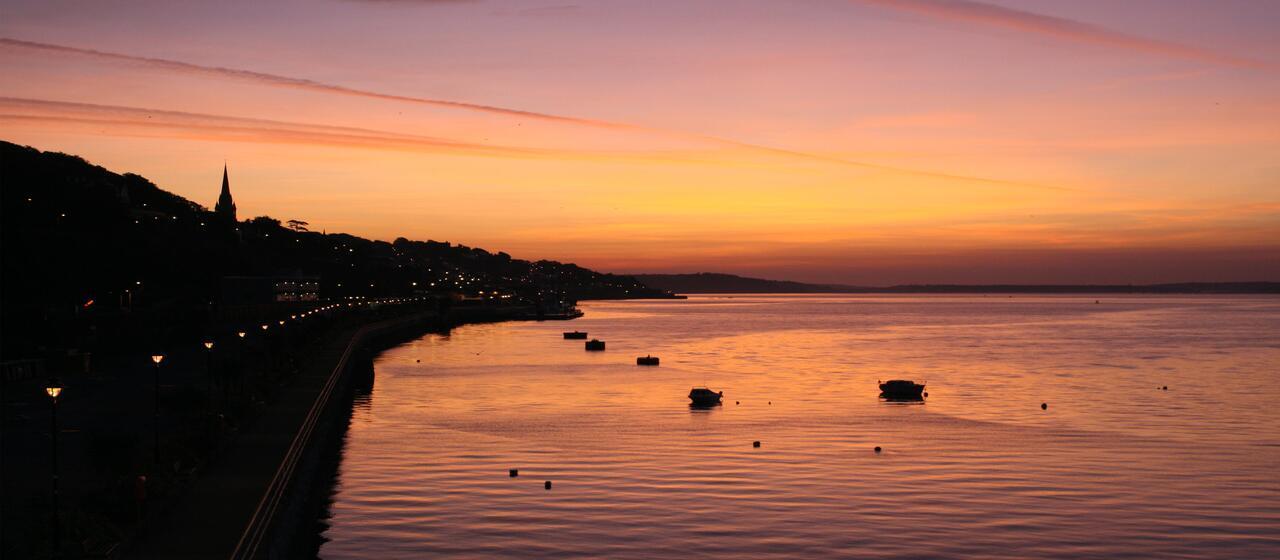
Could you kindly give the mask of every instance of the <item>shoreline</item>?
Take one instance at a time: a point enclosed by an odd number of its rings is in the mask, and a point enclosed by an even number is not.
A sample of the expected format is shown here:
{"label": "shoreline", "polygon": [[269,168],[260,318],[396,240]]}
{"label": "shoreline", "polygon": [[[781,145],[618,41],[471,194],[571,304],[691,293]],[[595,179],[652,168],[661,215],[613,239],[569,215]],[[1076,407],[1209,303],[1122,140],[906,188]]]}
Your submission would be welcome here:
{"label": "shoreline", "polygon": [[290,556],[308,546],[303,526],[319,517],[306,515],[323,505],[316,491],[323,467],[339,454],[358,374],[352,372],[382,350],[434,331],[444,331],[466,324],[536,319],[527,308],[468,307],[452,309],[447,315],[419,312],[356,326],[325,342],[313,361],[281,389],[281,393],[257,422],[228,445],[227,450],[166,507],[164,514],[149,521],[124,553],[122,557],[245,558]]}

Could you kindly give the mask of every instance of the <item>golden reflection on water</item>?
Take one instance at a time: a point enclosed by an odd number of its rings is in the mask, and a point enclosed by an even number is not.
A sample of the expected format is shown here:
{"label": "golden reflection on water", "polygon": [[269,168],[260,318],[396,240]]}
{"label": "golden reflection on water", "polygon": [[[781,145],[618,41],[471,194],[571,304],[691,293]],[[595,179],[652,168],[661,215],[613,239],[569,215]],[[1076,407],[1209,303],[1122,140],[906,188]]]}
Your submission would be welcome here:
{"label": "golden reflection on water", "polygon": [[[1280,301],[1274,298],[1140,297],[1016,297],[704,297],[672,302],[592,302],[576,322],[480,324],[420,339],[385,353],[377,362],[374,389],[353,413],[322,556],[332,558],[447,556],[658,557],[697,555],[733,557],[857,556],[862,557],[1254,556],[1280,550],[1280,490],[1273,472],[1280,458],[1280,416],[1266,409],[1280,394]],[[879,400],[877,379],[928,380],[929,399],[921,406]],[[726,394],[722,407],[691,409],[688,388],[705,384]],[[562,340],[560,332],[577,329],[609,342],[606,353],[584,352],[583,341]],[[633,359],[646,353],[662,357],[661,367],[638,368]]]}

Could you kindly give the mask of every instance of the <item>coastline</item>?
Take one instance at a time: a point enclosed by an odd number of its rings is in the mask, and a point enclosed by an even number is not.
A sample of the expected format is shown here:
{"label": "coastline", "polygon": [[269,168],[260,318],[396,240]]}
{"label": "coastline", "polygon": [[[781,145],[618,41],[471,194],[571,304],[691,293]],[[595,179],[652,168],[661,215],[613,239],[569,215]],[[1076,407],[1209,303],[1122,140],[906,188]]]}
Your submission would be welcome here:
{"label": "coastline", "polygon": [[522,307],[469,307],[452,309],[448,314],[421,312],[356,326],[325,342],[304,368],[291,380],[252,428],[235,439],[221,456],[159,512],[154,512],[134,541],[125,545],[123,557],[242,558],[294,556],[294,552],[319,545],[302,538],[308,536],[301,525],[317,518],[311,514],[324,505],[319,489],[329,490],[320,480],[325,466],[333,463],[340,451],[360,366],[371,363],[371,357],[390,347],[434,331],[443,331],[466,324],[515,320],[536,320],[530,309]]}

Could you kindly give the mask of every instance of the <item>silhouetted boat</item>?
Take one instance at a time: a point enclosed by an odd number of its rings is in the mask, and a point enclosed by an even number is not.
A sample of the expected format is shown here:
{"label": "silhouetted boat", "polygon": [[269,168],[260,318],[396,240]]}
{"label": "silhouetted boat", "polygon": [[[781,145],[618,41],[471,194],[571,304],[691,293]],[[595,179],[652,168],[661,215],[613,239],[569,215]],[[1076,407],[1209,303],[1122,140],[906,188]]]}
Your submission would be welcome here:
{"label": "silhouetted boat", "polygon": [[536,317],[540,320],[568,320],[578,318],[583,316],[584,312],[575,308],[570,310],[554,312],[543,312]]}
{"label": "silhouetted boat", "polygon": [[689,397],[693,405],[698,406],[712,406],[720,404],[723,392],[719,392],[713,391],[706,387],[695,387],[690,390]]}
{"label": "silhouetted boat", "polygon": [[636,361],[637,365],[655,366],[659,365],[659,358],[647,355],[643,357],[637,357]]}
{"label": "silhouetted boat", "polygon": [[577,318],[583,316],[583,312],[577,308],[572,302],[560,301],[553,302],[542,302],[538,304],[535,317],[539,320],[567,320]]}
{"label": "silhouetted boat", "polygon": [[885,382],[880,382],[879,386],[882,392],[880,396],[892,400],[922,400],[923,392],[925,388],[925,384],[917,384],[910,380],[892,380]]}
{"label": "silhouetted boat", "polygon": [[573,331],[571,332],[563,332],[563,339],[586,339],[588,333],[579,331]]}
{"label": "silhouetted boat", "polygon": [[585,342],[585,349],[589,351],[605,351],[605,342],[597,339],[593,339]]}

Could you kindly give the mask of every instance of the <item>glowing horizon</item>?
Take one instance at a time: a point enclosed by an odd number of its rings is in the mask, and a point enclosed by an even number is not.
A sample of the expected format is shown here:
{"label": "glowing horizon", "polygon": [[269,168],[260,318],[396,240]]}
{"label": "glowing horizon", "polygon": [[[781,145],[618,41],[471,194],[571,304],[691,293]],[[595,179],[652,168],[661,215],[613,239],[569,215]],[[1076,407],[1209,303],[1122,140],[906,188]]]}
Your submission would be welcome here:
{"label": "glowing horizon", "polygon": [[164,2],[66,7],[47,2],[8,2],[0,30],[0,139],[78,155],[115,172],[135,172],[174,192],[212,208],[226,160],[240,215],[306,220],[315,228],[370,237],[448,240],[532,259],[551,258],[609,272],[724,272],[781,279],[870,285],[906,283],[1133,283],[1280,279],[1280,42],[1274,38],[1280,7],[1245,2],[1195,3],[974,2],[959,0],[840,0],[809,2],[675,3],[654,10],[619,1],[576,6],[496,1],[343,2],[170,6]]}

